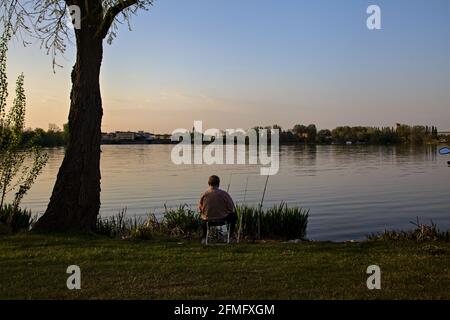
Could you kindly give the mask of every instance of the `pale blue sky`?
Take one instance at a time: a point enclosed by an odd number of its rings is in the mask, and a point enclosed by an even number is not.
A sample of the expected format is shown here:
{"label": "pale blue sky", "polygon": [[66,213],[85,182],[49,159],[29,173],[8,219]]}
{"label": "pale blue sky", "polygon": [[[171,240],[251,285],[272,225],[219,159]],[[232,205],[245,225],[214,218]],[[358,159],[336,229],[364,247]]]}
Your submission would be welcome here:
{"label": "pale blue sky", "polygon": [[[445,0],[229,0],[157,0],[154,7],[134,18],[132,33],[124,25],[112,46],[105,45],[105,54],[102,72],[102,86],[105,112],[103,130],[152,130],[170,132],[177,127],[191,128],[194,120],[204,120],[204,127],[231,128],[276,124],[289,128],[298,123],[315,123],[321,128],[332,128],[339,125],[392,125],[397,122],[436,125],[442,129],[450,129],[450,1]],[[10,52],[10,78],[23,71],[26,76],[29,102],[28,125],[46,127],[49,121],[61,125],[67,119],[70,87],[69,78],[74,52],[70,48],[64,59],[59,59],[65,67],[53,75],[50,58],[36,45],[25,49],[15,42]],[[382,12],[382,31],[369,31],[366,27],[366,8],[371,4],[380,5]]]}

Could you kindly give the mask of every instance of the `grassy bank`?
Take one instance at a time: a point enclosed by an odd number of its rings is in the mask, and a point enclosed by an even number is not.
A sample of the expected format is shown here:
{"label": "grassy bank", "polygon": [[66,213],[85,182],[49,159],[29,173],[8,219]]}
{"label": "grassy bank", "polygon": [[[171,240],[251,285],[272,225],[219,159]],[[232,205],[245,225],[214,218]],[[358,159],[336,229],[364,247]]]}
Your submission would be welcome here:
{"label": "grassy bank", "polygon": [[[196,242],[156,241],[126,241],[93,236],[48,236],[24,235],[0,236],[0,299],[52,299],[56,298],[73,299],[109,298],[118,299],[345,299],[410,299],[450,298],[450,244],[441,242],[421,243],[406,241],[391,242],[385,241],[340,244],[303,242],[299,244],[277,243],[202,246]],[[374,263],[382,268],[382,291],[369,291],[366,286],[366,267]],[[70,291],[66,288],[66,267],[73,264],[79,265],[82,273],[82,290]]]}

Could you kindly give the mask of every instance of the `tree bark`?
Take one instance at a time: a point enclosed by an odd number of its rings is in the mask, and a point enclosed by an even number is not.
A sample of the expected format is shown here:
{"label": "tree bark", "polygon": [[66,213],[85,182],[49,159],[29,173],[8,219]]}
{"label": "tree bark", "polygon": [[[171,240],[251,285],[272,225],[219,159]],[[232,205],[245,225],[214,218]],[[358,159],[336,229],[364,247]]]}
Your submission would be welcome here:
{"label": "tree bark", "polygon": [[100,71],[103,55],[103,39],[97,35],[100,20],[93,19],[86,22],[76,33],[77,54],[76,61],[72,73],[72,82],[71,101],[69,117],[69,139],[64,159],[59,171],[49,204],[45,213],[37,222],[33,229],[39,232],[58,231],[91,231],[95,229],[100,206],[100,161],[101,123],[103,112],[99,81]]}

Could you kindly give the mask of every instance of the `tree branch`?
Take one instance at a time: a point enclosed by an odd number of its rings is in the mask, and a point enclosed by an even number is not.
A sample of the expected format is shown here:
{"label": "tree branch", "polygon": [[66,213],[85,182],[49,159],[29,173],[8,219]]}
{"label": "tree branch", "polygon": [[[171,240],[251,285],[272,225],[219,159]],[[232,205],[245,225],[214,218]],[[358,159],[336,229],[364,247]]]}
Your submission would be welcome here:
{"label": "tree branch", "polygon": [[114,20],[119,13],[128,8],[138,3],[138,0],[119,0],[119,2],[115,5],[108,9],[99,28],[98,34],[103,40],[107,35],[109,30],[114,21]]}

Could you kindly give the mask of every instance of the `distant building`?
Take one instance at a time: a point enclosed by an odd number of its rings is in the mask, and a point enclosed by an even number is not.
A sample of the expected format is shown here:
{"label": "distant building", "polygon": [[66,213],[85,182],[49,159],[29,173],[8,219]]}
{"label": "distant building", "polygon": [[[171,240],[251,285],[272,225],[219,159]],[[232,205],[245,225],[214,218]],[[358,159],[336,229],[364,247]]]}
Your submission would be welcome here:
{"label": "distant building", "polygon": [[110,133],[102,133],[101,135],[101,139],[103,143],[111,143],[114,139],[114,134]]}
{"label": "distant building", "polygon": [[152,134],[148,132],[140,131],[138,131],[137,135],[136,133],[136,138],[141,139],[139,140],[144,140],[149,142],[155,139],[155,136]]}
{"label": "distant building", "polygon": [[171,138],[172,138],[171,134],[156,134],[148,132],[142,131],[135,132],[127,131],[117,131],[113,133],[102,132],[101,136],[101,140],[102,144],[150,144],[154,143],[159,144],[168,144],[172,143]]}
{"label": "distant building", "polygon": [[152,140],[152,143],[161,144],[168,144],[172,143],[171,138],[172,140],[172,136],[169,134],[155,134],[154,136],[154,140]]}
{"label": "distant building", "polygon": [[155,136],[155,140],[171,140],[171,135],[169,134],[156,134]]}
{"label": "distant building", "polygon": [[115,139],[121,141],[131,141],[135,140],[136,134],[133,132],[116,132],[115,135]]}

